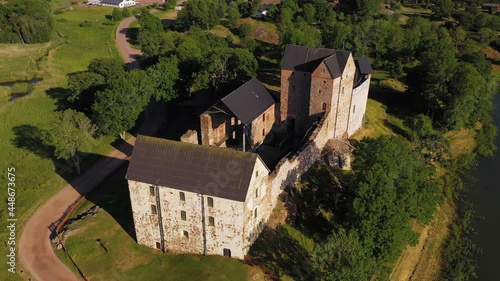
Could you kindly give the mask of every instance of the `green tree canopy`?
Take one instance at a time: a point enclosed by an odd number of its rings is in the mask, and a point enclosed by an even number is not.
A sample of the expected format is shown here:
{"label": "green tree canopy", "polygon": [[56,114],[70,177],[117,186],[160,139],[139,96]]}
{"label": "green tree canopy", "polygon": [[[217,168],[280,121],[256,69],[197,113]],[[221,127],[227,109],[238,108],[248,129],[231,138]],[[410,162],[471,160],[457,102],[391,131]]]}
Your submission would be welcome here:
{"label": "green tree canopy", "polygon": [[80,163],[80,158],[78,154],[87,140],[91,139],[96,129],[94,125],[92,125],[90,121],[83,113],[69,109],[62,112],[58,112],[55,121],[47,132],[47,135],[45,139],[46,144],[54,147],[55,158],[73,161],[78,174],[81,174]]}
{"label": "green tree canopy", "polygon": [[357,235],[354,231],[347,234],[342,228],[340,231],[331,235],[326,242],[318,245],[314,250],[312,266],[315,274],[315,280],[328,281],[348,281],[346,280],[366,281],[370,280],[375,271],[375,261],[368,249],[364,248]]}
{"label": "green tree canopy", "polygon": [[207,30],[211,28],[219,23],[219,18],[217,13],[212,12],[211,8],[213,5],[213,0],[191,0],[186,3],[185,8],[181,10],[178,15],[176,24],[182,29],[187,30],[193,25],[197,26],[203,29]]}
{"label": "green tree canopy", "polygon": [[53,26],[49,2],[42,0],[9,0],[8,2],[0,4],[0,43],[22,43],[29,44],[46,42],[50,41]]}
{"label": "green tree canopy", "polygon": [[411,147],[409,143],[403,138],[398,136],[384,136],[377,139],[365,139],[356,146],[353,165],[355,172],[355,186],[352,210],[354,226],[359,232],[363,245],[372,252],[375,258],[382,263],[393,261],[401,252],[405,244],[416,242],[416,235],[411,229],[409,220],[413,217],[424,223],[428,223],[432,217],[439,195],[439,185],[436,179],[434,169],[426,165],[421,155]]}
{"label": "green tree canopy", "polygon": [[93,118],[99,129],[101,135],[119,134],[124,139],[124,132],[132,128],[138,118],[140,113],[144,110],[155,90],[153,81],[147,75],[143,70],[134,70],[133,71],[125,73],[110,81],[105,90],[99,91],[96,94],[95,101],[92,107]]}

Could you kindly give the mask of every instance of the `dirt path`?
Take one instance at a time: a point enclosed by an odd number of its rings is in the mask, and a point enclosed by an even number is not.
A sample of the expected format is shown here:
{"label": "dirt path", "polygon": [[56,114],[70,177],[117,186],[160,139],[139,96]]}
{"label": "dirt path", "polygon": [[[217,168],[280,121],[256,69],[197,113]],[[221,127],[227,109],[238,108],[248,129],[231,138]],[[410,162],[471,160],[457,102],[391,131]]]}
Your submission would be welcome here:
{"label": "dirt path", "polygon": [[[87,194],[96,187],[110,174],[127,161],[128,155],[130,155],[136,138],[132,136],[127,142],[120,145],[104,159],[99,162],[81,176],[64,187],[34,213],[24,226],[19,242],[19,259],[24,268],[33,279],[39,281],[63,281],[82,280],[77,276],[58,259],[53,250],[49,239],[50,233],[48,226],[60,217],[69,205],[82,195]],[[136,17],[129,17],[120,23],[116,31],[117,44],[129,69],[133,69],[138,67],[136,56],[141,54],[140,50],[132,49],[126,40],[126,28]],[[146,110],[146,121],[139,130],[139,134],[148,135],[153,135],[161,125],[164,119],[165,107],[163,103],[151,103]]]}

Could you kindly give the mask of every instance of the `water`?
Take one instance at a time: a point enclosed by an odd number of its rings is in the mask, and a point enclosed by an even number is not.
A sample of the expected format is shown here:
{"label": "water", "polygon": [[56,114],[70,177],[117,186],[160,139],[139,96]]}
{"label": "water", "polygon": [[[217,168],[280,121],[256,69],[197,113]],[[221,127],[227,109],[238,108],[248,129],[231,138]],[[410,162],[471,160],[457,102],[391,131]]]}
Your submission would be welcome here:
{"label": "water", "polygon": [[14,88],[16,84],[24,83],[27,84],[28,90],[29,91],[23,92],[16,92],[12,93],[8,101],[12,101],[30,94],[31,92],[32,87],[41,81],[42,79],[35,78],[31,80],[21,81],[15,81],[1,82],[0,85],[8,88],[12,91],[14,91]]}
{"label": "water", "polygon": [[[478,259],[479,270],[478,268],[479,280],[490,281],[495,281],[500,280],[498,268],[500,264],[500,135],[496,140],[497,151],[494,158],[480,158],[477,169],[473,174],[477,180],[477,186],[472,197],[473,202],[479,215],[486,219],[476,222],[475,228],[479,234],[477,241],[479,247],[483,249],[483,253]],[[495,102],[494,121],[497,127],[500,127],[500,95],[497,95]]]}

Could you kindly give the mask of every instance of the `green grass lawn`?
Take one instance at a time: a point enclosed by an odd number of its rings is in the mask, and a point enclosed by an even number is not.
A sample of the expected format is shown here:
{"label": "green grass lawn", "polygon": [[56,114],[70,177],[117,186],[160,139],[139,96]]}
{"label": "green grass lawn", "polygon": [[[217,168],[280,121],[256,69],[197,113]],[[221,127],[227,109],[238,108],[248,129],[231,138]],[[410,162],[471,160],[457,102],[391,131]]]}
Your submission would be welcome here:
{"label": "green grass lawn", "polygon": [[[54,15],[55,29],[52,42],[44,44],[28,45],[16,44],[12,45],[0,44],[0,82],[30,79],[34,77],[44,79],[34,86],[31,94],[11,102],[1,102],[0,107],[0,157],[1,161],[0,165],[2,185],[6,186],[7,167],[14,166],[16,170],[17,198],[16,196],[17,238],[20,237],[22,225],[33,212],[72,178],[77,175],[69,172],[63,174],[56,168],[54,160],[47,153],[36,134],[39,130],[46,129],[54,119],[55,112],[60,106],[58,98],[66,86],[66,74],[84,70],[93,58],[111,57],[120,58],[114,38],[116,24],[106,19],[106,15],[110,15],[113,9],[104,7],[74,7],[74,10]],[[107,137],[87,143],[84,151],[91,154],[85,158],[83,167],[87,167],[99,158],[99,155],[105,155],[115,148],[110,144],[116,139],[112,137]],[[5,225],[6,207],[0,210],[0,239],[5,241],[7,236]],[[8,274],[6,262],[0,264],[0,280],[16,280],[13,274]],[[0,87],[0,96],[6,97],[10,96],[10,90],[5,87]],[[78,26],[85,21],[91,22],[91,26],[86,28]],[[0,199],[5,202],[6,192],[1,192]],[[53,6],[62,1],[52,1]]]}
{"label": "green grass lawn", "polygon": [[[75,214],[84,212],[96,204],[103,208],[96,215],[70,225],[74,232],[70,234],[65,243],[66,248],[69,254],[87,277],[91,280],[202,280],[263,280],[263,274],[260,269],[254,266],[250,266],[238,260],[219,256],[182,255],[164,254],[157,250],[138,245],[132,237],[134,230],[127,184],[124,178],[126,171],[126,166],[116,172],[101,185],[98,193],[89,195],[87,200],[78,208]],[[56,254],[73,270],[77,273],[76,269],[62,250],[56,250]],[[109,242],[109,255],[98,241],[98,239],[104,243]]]}

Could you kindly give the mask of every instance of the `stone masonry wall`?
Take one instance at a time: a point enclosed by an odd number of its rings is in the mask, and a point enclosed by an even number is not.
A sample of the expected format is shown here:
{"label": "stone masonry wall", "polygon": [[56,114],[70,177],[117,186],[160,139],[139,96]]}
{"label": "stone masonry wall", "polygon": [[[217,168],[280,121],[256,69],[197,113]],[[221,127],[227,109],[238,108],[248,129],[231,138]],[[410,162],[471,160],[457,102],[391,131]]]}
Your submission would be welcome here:
{"label": "stone masonry wall", "polygon": [[308,116],[310,96],[311,74],[303,71],[294,71],[282,69],[281,72],[281,94],[280,98],[281,106],[280,110],[281,116],[281,121],[286,120],[289,116],[295,118],[295,135],[303,135],[308,128],[309,122]]}
{"label": "stone masonry wall", "polygon": [[262,142],[269,132],[274,124],[275,118],[274,111],[275,113],[275,105],[273,104],[265,111],[259,116],[251,123],[250,133],[251,137],[251,146],[253,147],[258,144]]}
{"label": "stone masonry wall", "polygon": [[334,138],[346,138],[349,120],[350,111],[352,94],[353,87],[356,68],[352,55],[350,54],[346,64],[339,88],[340,93],[338,97],[337,110],[335,126]]}
{"label": "stone masonry wall", "polygon": [[323,113],[331,109],[332,93],[333,91],[334,81],[327,67],[323,61],[318,67],[312,74],[311,80],[310,97],[311,98],[309,108],[309,117],[315,120]]}
{"label": "stone masonry wall", "polygon": [[350,113],[351,111],[351,115],[349,119],[349,124],[348,131],[349,137],[361,128],[366,109],[367,102],[370,83],[371,75],[368,75],[368,78],[359,85],[353,90],[351,106]]}

